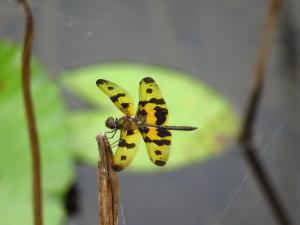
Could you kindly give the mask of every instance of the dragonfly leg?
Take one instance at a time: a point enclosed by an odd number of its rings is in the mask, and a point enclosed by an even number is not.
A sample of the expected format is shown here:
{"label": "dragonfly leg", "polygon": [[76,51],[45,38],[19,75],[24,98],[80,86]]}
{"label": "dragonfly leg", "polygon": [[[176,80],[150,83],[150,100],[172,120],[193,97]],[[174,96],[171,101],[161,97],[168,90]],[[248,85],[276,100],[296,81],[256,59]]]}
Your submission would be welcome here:
{"label": "dragonfly leg", "polygon": [[111,144],[111,148],[114,148],[118,146],[120,140],[118,140],[116,141]]}
{"label": "dragonfly leg", "polygon": [[107,134],[111,134],[112,132],[112,135],[106,138],[111,139],[115,136],[115,135],[118,130],[119,129],[114,129],[114,130],[107,132],[104,133]]}

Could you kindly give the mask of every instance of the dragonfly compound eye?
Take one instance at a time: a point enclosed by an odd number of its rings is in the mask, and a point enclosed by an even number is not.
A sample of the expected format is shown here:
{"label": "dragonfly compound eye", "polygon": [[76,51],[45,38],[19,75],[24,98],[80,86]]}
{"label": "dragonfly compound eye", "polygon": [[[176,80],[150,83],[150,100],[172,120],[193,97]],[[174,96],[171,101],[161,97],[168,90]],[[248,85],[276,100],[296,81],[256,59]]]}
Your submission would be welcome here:
{"label": "dragonfly compound eye", "polygon": [[106,121],[105,123],[106,127],[110,128],[111,129],[115,129],[116,127],[115,119],[113,117],[109,117]]}

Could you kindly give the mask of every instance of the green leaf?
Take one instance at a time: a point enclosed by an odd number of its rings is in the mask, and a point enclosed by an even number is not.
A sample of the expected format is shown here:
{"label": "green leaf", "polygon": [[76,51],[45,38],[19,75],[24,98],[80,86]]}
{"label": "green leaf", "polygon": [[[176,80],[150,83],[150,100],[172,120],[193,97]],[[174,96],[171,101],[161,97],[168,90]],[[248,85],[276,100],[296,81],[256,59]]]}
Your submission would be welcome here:
{"label": "green leaf", "polygon": [[[29,224],[33,224],[32,199],[31,181],[32,177],[31,170],[31,165],[30,146],[28,138],[27,125],[25,118],[23,99],[21,88],[21,65],[20,61],[21,51],[19,46],[7,41],[0,41],[0,100],[1,104],[0,113],[0,125],[1,123],[0,135],[0,200],[1,224],[10,225]],[[72,153],[67,142],[66,129],[64,122],[66,112],[59,92],[56,86],[48,77],[46,73],[37,62],[33,62],[32,66],[31,89],[32,90],[41,148],[42,168],[42,181],[44,201],[44,210],[45,224],[58,225],[62,223],[66,217],[63,207],[63,196],[74,178],[72,160]]]}
{"label": "green leaf", "polygon": [[201,161],[224,151],[228,146],[236,137],[238,130],[238,121],[226,99],[210,87],[199,80],[194,80],[187,74],[181,71],[174,70],[157,66],[144,65],[128,63],[113,63],[111,64],[94,65],[68,72],[64,75],[63,82],[66,87],[77,95],[82,99],[95,106],[93,110],[82,110],[70,112],[69,124],[74,144],[74,148],[78,157],[88,163],[95,164],[97,160],[97,145],[93,138],[101,131],[109,131],[104,126],[105,119],[109,116],[119,117],[123,116],[106,95],[105,95],[95,86],[95,81],[100,78],[106,79],[115,82],[130,92],[135,100],[136,105],[138,101],[138,86],[139,82],[143,77],[150,76],[154,78],[160,87],[169,108],[169,125],[184,125],[197,126],[198,130],[189,132],[175,131],[172,132],[173,136],[170,158],[167,165],[164,169],[153,165],[147,157],[144,143],[141,140],[139,153],[134,161],[128,169],[136,171],[146,171],[170,169]]}

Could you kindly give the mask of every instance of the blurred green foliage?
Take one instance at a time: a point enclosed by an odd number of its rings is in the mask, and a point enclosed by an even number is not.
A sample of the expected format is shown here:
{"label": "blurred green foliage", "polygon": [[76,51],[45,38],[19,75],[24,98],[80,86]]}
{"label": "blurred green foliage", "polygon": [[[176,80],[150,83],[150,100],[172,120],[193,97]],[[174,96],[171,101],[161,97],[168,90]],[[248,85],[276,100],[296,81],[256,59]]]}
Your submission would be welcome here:
{"label": "blurred green foliage", "polygon": [[[21,47],[7,41],[0,41],[0,101],[1,105],[0,110],[0,200],[0,224],[7,225],[33,224],[32,208],[31,173],[31,166],[30,149],[21,88]],[[56,84],[51,81],[43,68],[33,59],[32,66],[32,73],[31,86],[36,115],[41,148],[42,168],[42,181],[44,201],[44,209],[45,225],[63,224],[65,217],[64,202],[64,194],[69,187],[74,177],[72,155],[67,142],[67,134],[64,121],[66,111]]]}
{"label": "blurred green foliage", "polygon": [[108,64],[90,66],[65,73],[63,80],[64,86],[94,107],[87,109],[72,110],[69,114],[68,121],[72,138],[72,147],[76,152],[78,159],[96,166],[97,158],[96,143],[94,139],[96,133],[109,130],[104,125],[105,119],[109,116],[119,117],[122,116],[121,112],[114,106],[110,99],[99,90],[95,85],[95,81],[100,78],[106,79],[115,82],[130,92],[137,105],[138,99],[138,86],[139,82],[143,77],[150,76],[154,78],[160,87],[168,106],[170,115],[169,120],[169,125],[183,125],[198,126],[197,130],[192,132],[172,131],[173,139],[170,158],[167,166],[163,168],[153,165],[148,158],[146,153],[145,144],[140,140],[140,149],[136,158],[126,171],[162,171],[178,167],[203,160],[220,153],[235,139],[238,129],[238,122],[229,104],[224,97],[202,82],[191,79],[190,76],[182,72],[157,66],[152,66],[128,63],[114,63]]}

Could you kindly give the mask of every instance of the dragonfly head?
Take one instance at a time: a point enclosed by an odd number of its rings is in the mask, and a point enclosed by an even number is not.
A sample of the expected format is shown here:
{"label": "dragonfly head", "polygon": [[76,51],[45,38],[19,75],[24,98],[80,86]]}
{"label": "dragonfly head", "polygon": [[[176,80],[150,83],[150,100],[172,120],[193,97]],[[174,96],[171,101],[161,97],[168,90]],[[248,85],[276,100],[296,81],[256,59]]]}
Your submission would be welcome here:
{"label": "dragonfly head", "polygon": [[112,117],[108,117],[105,123],[106,127],[110,128],[111,129],[116,129],[117,125],[116,124],[116,119],[115,119]]}

